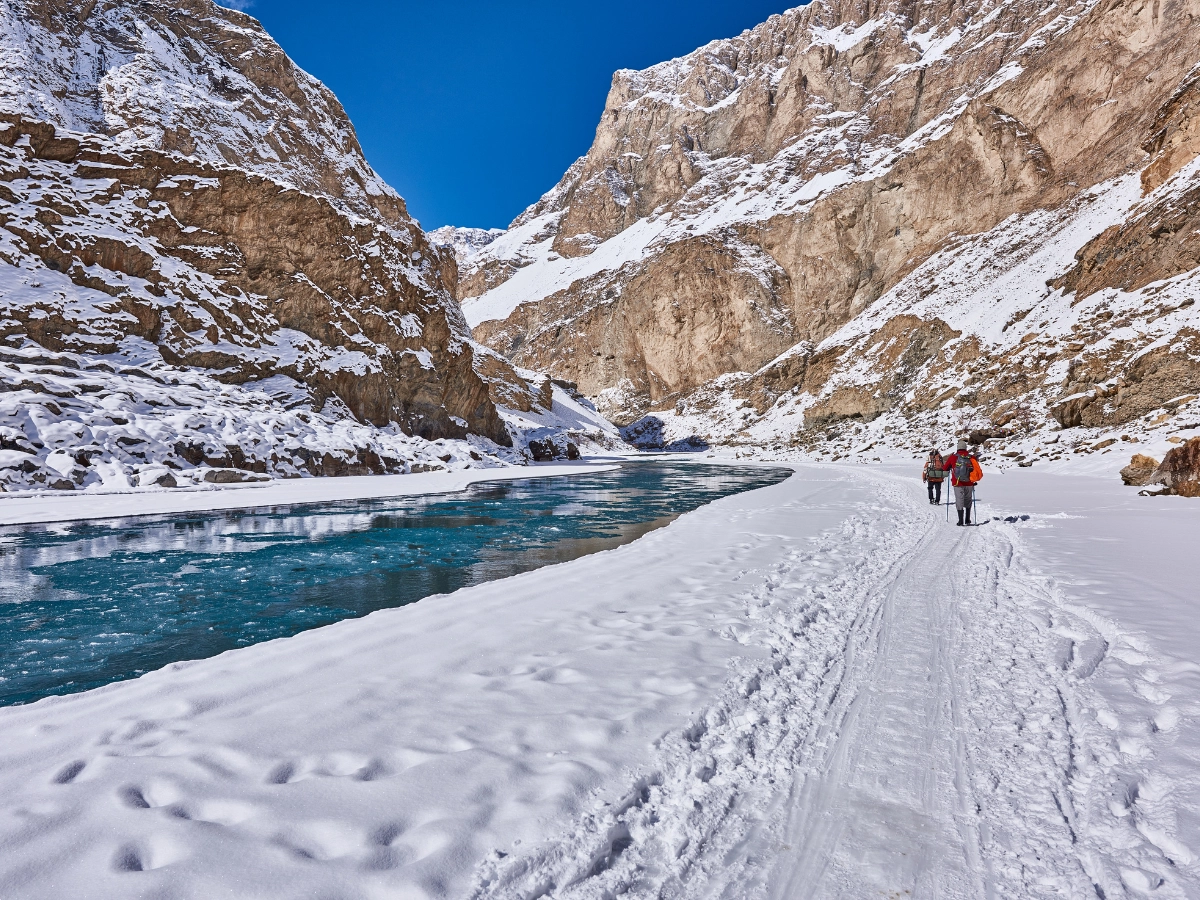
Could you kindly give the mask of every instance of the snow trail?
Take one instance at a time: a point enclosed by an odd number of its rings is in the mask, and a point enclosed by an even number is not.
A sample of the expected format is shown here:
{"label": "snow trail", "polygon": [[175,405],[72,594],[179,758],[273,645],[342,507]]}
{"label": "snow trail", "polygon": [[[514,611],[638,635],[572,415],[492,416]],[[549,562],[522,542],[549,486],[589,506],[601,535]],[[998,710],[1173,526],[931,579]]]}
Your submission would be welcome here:
{"label": "snow trail", "polygon": [[847,663],[852,697],[839,718],[827,724],[837,730],[813,777],[805,781],[794,799],[785,843],[797,852],[780,863],[781,874],[769,893],[774,897],[817,897],[850,895],[993,896],[991,879],[982,866],[978,829],[969,792],[972,779],[962,734],[962,691],[953,655],[959,627],[946,596],[948,586],[956,586],[955,561],[972,535],[961,532],[951,535],[936,527],[927,531],[911,558],[888,588],[879,612],[874,653],[859,654]]}
{"label": "snow trail", "polygon": [[594,807],[558,838],[516,856],[495,852],[479,869],[471,898],[832,898],[1140,897],[1148,887],[1162,897],[1187,897],[1167,840],[1157,847],[1145,822],[1171,817],[1162,797],[1135,814],[1113,798],[1132,777],[1119,756],[1106,751],[1103,702],[1087,685],[1109,649],[1103,635],[1046,580],[1022,563],[1017,530],[996,522],[975,530],[947,527],[939,511],[918,503],[911,483],[864,469],[862,477],[877,483],[876,501],[808,547],[795,547],[745,597],[749,640],[771,648],[769,660],[737,662],[719,698],[684,730],[660,739],[655,766],[632,774],[624,796],[598,795]]}
{"label": "snow trail", "polygon": [[794,547],[762,577],[754,579],[744,596],[747,624],[771,655],[764,661],[739,660],[719,698],[680,733],[667,735],[660,743],[656,768],[633,775],[627,794],[615,803],[603,799],[564,837],[515,858],[496,853],[481,867],[472,898],[604,898],[616,896],[753,896],[761,894],[770,867],[760,851],[787,852],[773,836],[796,772],[831,738],[831,726],[858,689],[853,680],[857,656],[869,654],[878,631],[882,591],[912,559],[913,535],[926,529],[923,518],[894,486],[884,484],[874,503],[860,504],[862,510],[809,546]]}

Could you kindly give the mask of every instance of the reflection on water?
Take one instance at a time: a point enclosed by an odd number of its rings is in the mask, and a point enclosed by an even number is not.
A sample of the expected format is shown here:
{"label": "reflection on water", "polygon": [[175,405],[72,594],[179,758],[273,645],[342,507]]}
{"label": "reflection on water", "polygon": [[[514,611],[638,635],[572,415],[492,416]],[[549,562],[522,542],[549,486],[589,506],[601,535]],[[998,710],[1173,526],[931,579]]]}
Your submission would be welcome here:
{"label": "reflection on water", "polygon": [[179,660],[205,658],[221,652],[567,560],[626,543],[692,509],[723,496],[780,482],[788,471],[662,462],[628,464],[613,472],[476,485],[462,494],[281,508],[0,529],[0,704],[26,703],[48,695],[84,690],[140,674]]}

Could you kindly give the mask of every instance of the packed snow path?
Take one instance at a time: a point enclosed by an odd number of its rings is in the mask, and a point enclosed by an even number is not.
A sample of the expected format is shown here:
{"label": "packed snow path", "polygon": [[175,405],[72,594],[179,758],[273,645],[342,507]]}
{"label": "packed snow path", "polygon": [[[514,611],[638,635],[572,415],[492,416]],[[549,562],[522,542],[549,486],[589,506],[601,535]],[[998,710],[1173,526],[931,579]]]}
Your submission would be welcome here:
{"label": "packed snow path", "polygon": [[973,533],[947,534],[937,526],[926,534],[915,553],[893,571],[882,606],[869,610],[875,619],[865,631],[874,647],[849,645],[843,679],[848,701],[835,706],[817,731],[816,769],[794,795],[785,840],[796,854],[782,863],[774,896],[810,898],[899,894],[930,897],[989,896],[992,879],[983,866],[963,717],[964,691],[957,658],[961,642],[956,599],[971,597],[971,583],[960,575],[974,560]]}
{"label": "packed snow path", "polygon": [[[770,632],[771,661],[748,666],[680,736],[667,736],[656,762],[625,797],[584,817],[572,834],[527,856],[493,858],[484,868],[474,897],[550,897],[845,898],[1115,898],[1152,890],[1159,896],[1198,896],[1194,869],[1183,878],[1177,868],[1194,860],[1161,824],[1174,818],[1160,780],[1153,797],[1138,797],[1137,785],[1159,779],[1130,772],[1098,720],[1111,727],[1112,715],[1086,685],[1110,648],[1096,617],[1072,612],[1047,581],[1024,569],[1016,557],[1013,529],[996,524],[967,530],[947,526],[941,509],[914,505],[912,485],[863,472],[878,491],[876,501],[809,550],[793,550],[747,598],[747,618]],[[1146,672],[1143,686],[1153,691],[1154,672]]]}
{"label": "packed snow path", "polygon": [[[1197,708],[1164,688],[1153,648],[1091,611],[1071,606],[1053,582],[1029,569],[1020,527],[1001,523],[959,530],[919,499],[919,486],[868,467],[804,467],[788,483],[719,501],[621,549],[195,663],[74,697],[0,711],[0,896],[23,898],[149,896],[584,898],[1095,898],[1200,896],[1195,858],[1179,840],[1174,803],[1191,768],[1160,765]],[[1132,699],[1116,709],[1102,689],[1119,676]]]}

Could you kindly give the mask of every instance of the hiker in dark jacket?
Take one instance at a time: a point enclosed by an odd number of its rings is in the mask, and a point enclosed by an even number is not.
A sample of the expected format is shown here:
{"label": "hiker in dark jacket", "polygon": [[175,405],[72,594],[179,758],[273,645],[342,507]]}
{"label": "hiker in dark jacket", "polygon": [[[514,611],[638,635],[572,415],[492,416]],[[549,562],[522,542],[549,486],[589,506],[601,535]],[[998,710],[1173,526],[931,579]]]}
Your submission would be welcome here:
{"label": "hiker in dark jacket", "polygon": [[929,454],[923,468],[922,479],[927,485],[929,500],[930,504],[940,504],[940,500],[942,484],[945,477],[945,465],[943,457],[938,450],[934,449]]}
{"label": "hiker in dark jacket", "polygon": [[976,456],[968,450],[967,440],[959,440],[956,453],[952,455],[945,461],[955,493],[955,503],[958,516],[958,526],[971,525],[972,505],[974,498],[974,487],[982,477],[982,471]]}

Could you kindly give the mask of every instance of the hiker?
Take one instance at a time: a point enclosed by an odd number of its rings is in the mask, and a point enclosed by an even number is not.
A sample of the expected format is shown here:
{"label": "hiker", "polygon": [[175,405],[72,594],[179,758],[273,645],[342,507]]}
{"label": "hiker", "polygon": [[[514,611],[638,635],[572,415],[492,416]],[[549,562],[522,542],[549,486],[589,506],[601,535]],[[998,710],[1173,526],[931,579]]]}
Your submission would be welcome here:
{"label": "hiker", "polygon": [[950,475],[955,495],[955,503],[958,516],[957,526],[971,525],[972,505],[974,498],[974,487],[982,477],[982,471],[979,463],[974,454],[969,451],[967,441],[959,439],[957,446],[957,451],[945,461],[946,468]]}
{"label": "hiker", "polygon": [[930,504],[940,505],[940,500],[942,484],[945,477],[945,465],[943,457],[937,449],[932,449],[929,454],[923,468],[922,479],[927,485],[929,500]]}

